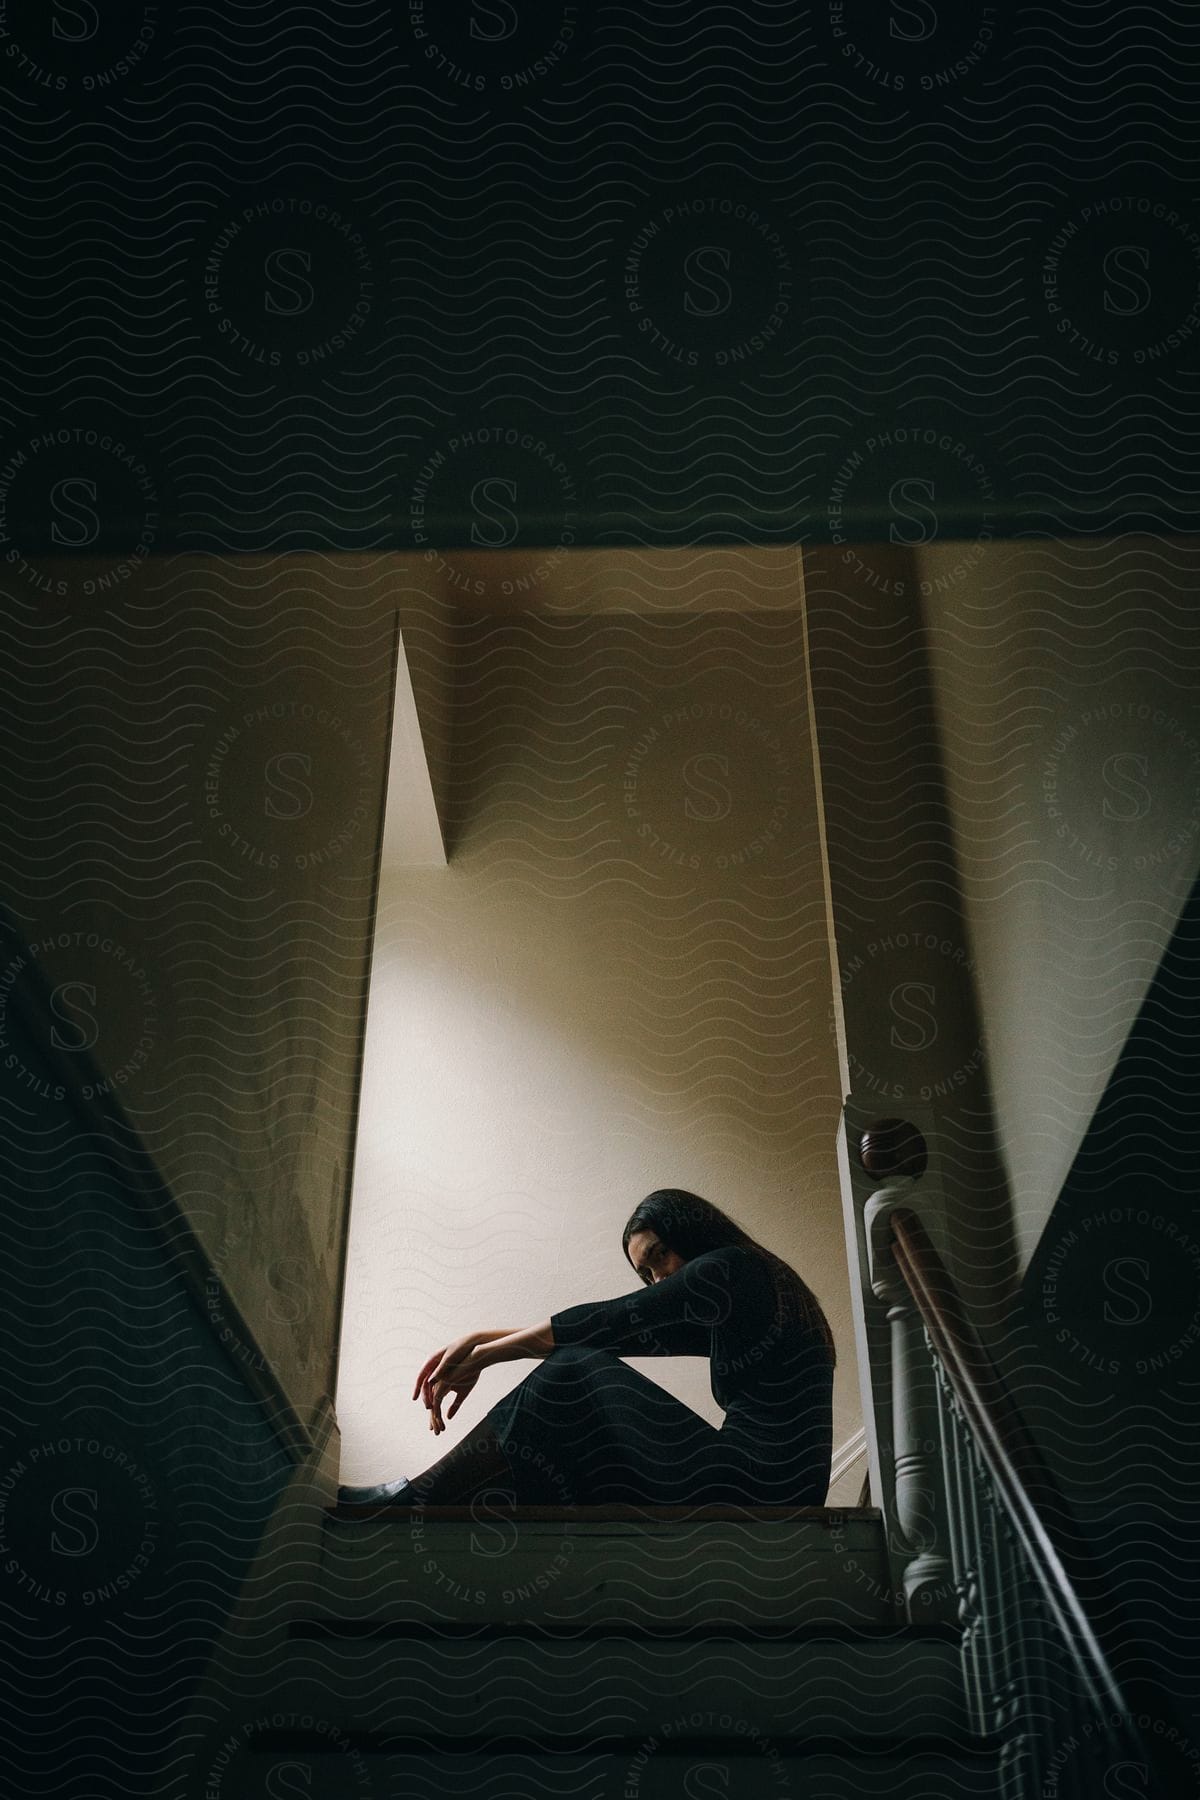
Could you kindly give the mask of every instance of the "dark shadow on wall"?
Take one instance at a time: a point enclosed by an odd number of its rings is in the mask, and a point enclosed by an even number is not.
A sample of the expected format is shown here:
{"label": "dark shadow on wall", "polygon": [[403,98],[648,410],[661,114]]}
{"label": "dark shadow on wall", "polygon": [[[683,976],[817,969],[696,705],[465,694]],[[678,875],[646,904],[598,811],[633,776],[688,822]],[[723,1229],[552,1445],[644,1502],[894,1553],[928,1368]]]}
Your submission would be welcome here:
{"label": "dark shadow on wall", "polygon": [[[332,1418],[304,1430],[277,1388],[249,1331],[224,1300],[225,1342],[214,1318],[210,1267],[148,1156],[111,1099],[104,1109],[81,1102],[78,1064],[46,1044],[47,1013],[20,1004],[3,995],[0,1058],[0,1192],[4,1245],[4,1402],[0,1414],[0,1596],[7,1650],[0,1714],[8,1793],[79,1793],[96,1800],[178,1790],[159,1785],[168,1764],[181,1784],[191,1777],[178,1763],[177,1738],[189,1722],[199,1684],[277,1503],[299,1466],[312,1460]],[[8,956],[22,954],[7,929]]]}
{"label": "dark shadow on wall", "polygon": [[941,1215],[926,1218],[985,1338],[1007,1314],[1018,1279],[1011,1199],[998,1138],[945,775],[919,574],[913,551],[900,544],[880,542],[839,549],[819,545],[804,552],[804,580],[813,701],[820,760],[826,842],[853,1117],[910,1117],[937,1148]]}
{"label": "dark shadow on wall", "polygon": [[1027,1271],[1005,1358],[1009,1380],[1069,1503],[1097,1554],[1108,1594],[1119,1598],[1130,1621],[1129,1668],[1149,1675],[1200,1726],[1200,1495],[1195,1476],[1200,1443],[1200,893],[1200,881],[1193,888]]}
{"label": "dark shadow on wall", "polygon": [[[74,1063],[86,1048],[160,1172],[302,1412],[333,1391],[394,673],[394,612],[385,571],[315,557],[152,557],[112,606],[67,612],[55,622],[22,616],[7,641],[10,695],[0,728],[6,782],[0,829],[3,896],[54,995],[46,1017],[63,1057]],[[64,558],[55,568],[74,593],[92,565]],[[12,964],[15,950],[0,960],[0,980],[23,992],[30,975]]]}

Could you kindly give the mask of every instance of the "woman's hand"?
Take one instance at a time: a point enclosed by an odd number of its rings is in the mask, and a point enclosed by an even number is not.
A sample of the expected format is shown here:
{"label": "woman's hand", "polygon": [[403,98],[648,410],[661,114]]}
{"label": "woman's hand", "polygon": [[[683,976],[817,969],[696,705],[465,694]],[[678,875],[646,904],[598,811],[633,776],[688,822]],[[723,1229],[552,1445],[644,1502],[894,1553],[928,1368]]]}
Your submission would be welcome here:
{"label": "woman's hand", "polygon": [[[412,1399],[422,1398],[430,1414],[430,1427],[436,1435],[445,1429],[446,1419],[452,1419],[474,1387],[483,1368],[487,1365],[483,1352],[484,1341],[500,1333],[481,1334],[475,1333],[460,1338],[435,1353],[426,1361],[416,1379]],[[449,1394],[454,1397],[443,1419],[442,1404]]]}

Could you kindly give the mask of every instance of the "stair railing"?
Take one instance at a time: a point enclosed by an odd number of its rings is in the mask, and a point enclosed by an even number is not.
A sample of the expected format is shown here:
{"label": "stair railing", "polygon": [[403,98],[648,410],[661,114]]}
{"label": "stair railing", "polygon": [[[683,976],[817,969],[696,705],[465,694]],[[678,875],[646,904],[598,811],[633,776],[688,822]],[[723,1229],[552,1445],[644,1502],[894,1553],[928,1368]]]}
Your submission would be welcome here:
{"label": "stair railing", "polygon": [[871,1287],[889,1309],[894,1452],[891,1541],[902,1546],[902,1589],[915,1619],[922,1591],[951,1582],[956,1599],[968,1713],[974,1734],[998,1747],[1000,1800],[1095,1800],[1106,1793],[1159,1793],[1160,1750],[1145,1729],[1156,1722],[1131,1707],[1078,1593],[1096,1574],[1055,1487],[921,1220],[906,1202],[910,1180],[873,1193],[864,1210]]}

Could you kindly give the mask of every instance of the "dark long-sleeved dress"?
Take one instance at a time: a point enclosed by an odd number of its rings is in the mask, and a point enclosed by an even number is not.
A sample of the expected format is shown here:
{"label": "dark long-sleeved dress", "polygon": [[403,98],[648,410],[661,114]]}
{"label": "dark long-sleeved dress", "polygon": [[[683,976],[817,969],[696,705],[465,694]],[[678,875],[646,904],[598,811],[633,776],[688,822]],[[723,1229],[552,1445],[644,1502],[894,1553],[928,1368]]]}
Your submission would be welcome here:
{"label": "dark long-sleeved dress", "polygon": [[[755,1252],[737,1244],[703,1252],[664,1280],[611,1300],[573,1306],[550,1316],[556,1347],[485,1419],[506,1447],[518,1503],[822,1505],[828,1489],[832,1446],[832,1359],[820,1333],[807,1324],[780,1321],[771,1267]],[[621,1359],[621,1354],[708,1356],[713,1397],[726,1413],[718,1429]]]}

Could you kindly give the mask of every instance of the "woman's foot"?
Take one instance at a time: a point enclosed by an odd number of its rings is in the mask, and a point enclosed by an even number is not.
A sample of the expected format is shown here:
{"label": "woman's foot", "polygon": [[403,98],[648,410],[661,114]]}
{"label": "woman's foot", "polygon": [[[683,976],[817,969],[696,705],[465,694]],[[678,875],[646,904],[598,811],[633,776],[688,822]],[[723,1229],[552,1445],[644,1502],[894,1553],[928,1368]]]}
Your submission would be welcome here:
{"label": "woman's foot", "polygon": [[357,1505],[435,1506],[463,1504],[484,1487],[492,1488],[499,1484],[514,1500],[512,1470],[499,1439],[486,1421],[470,1438],[463,1439],[413,1481],[404,1479],[362,1487],[343,1486],[338,1489],[338,1503]]}
{"label": "woman's foot", "polygon": [[338,1503],[343,1504],[377,1505],[403,1501],[415,1497],[412,1485],[405,1477],[393,1481],[364,1486],[338,1486]]}

